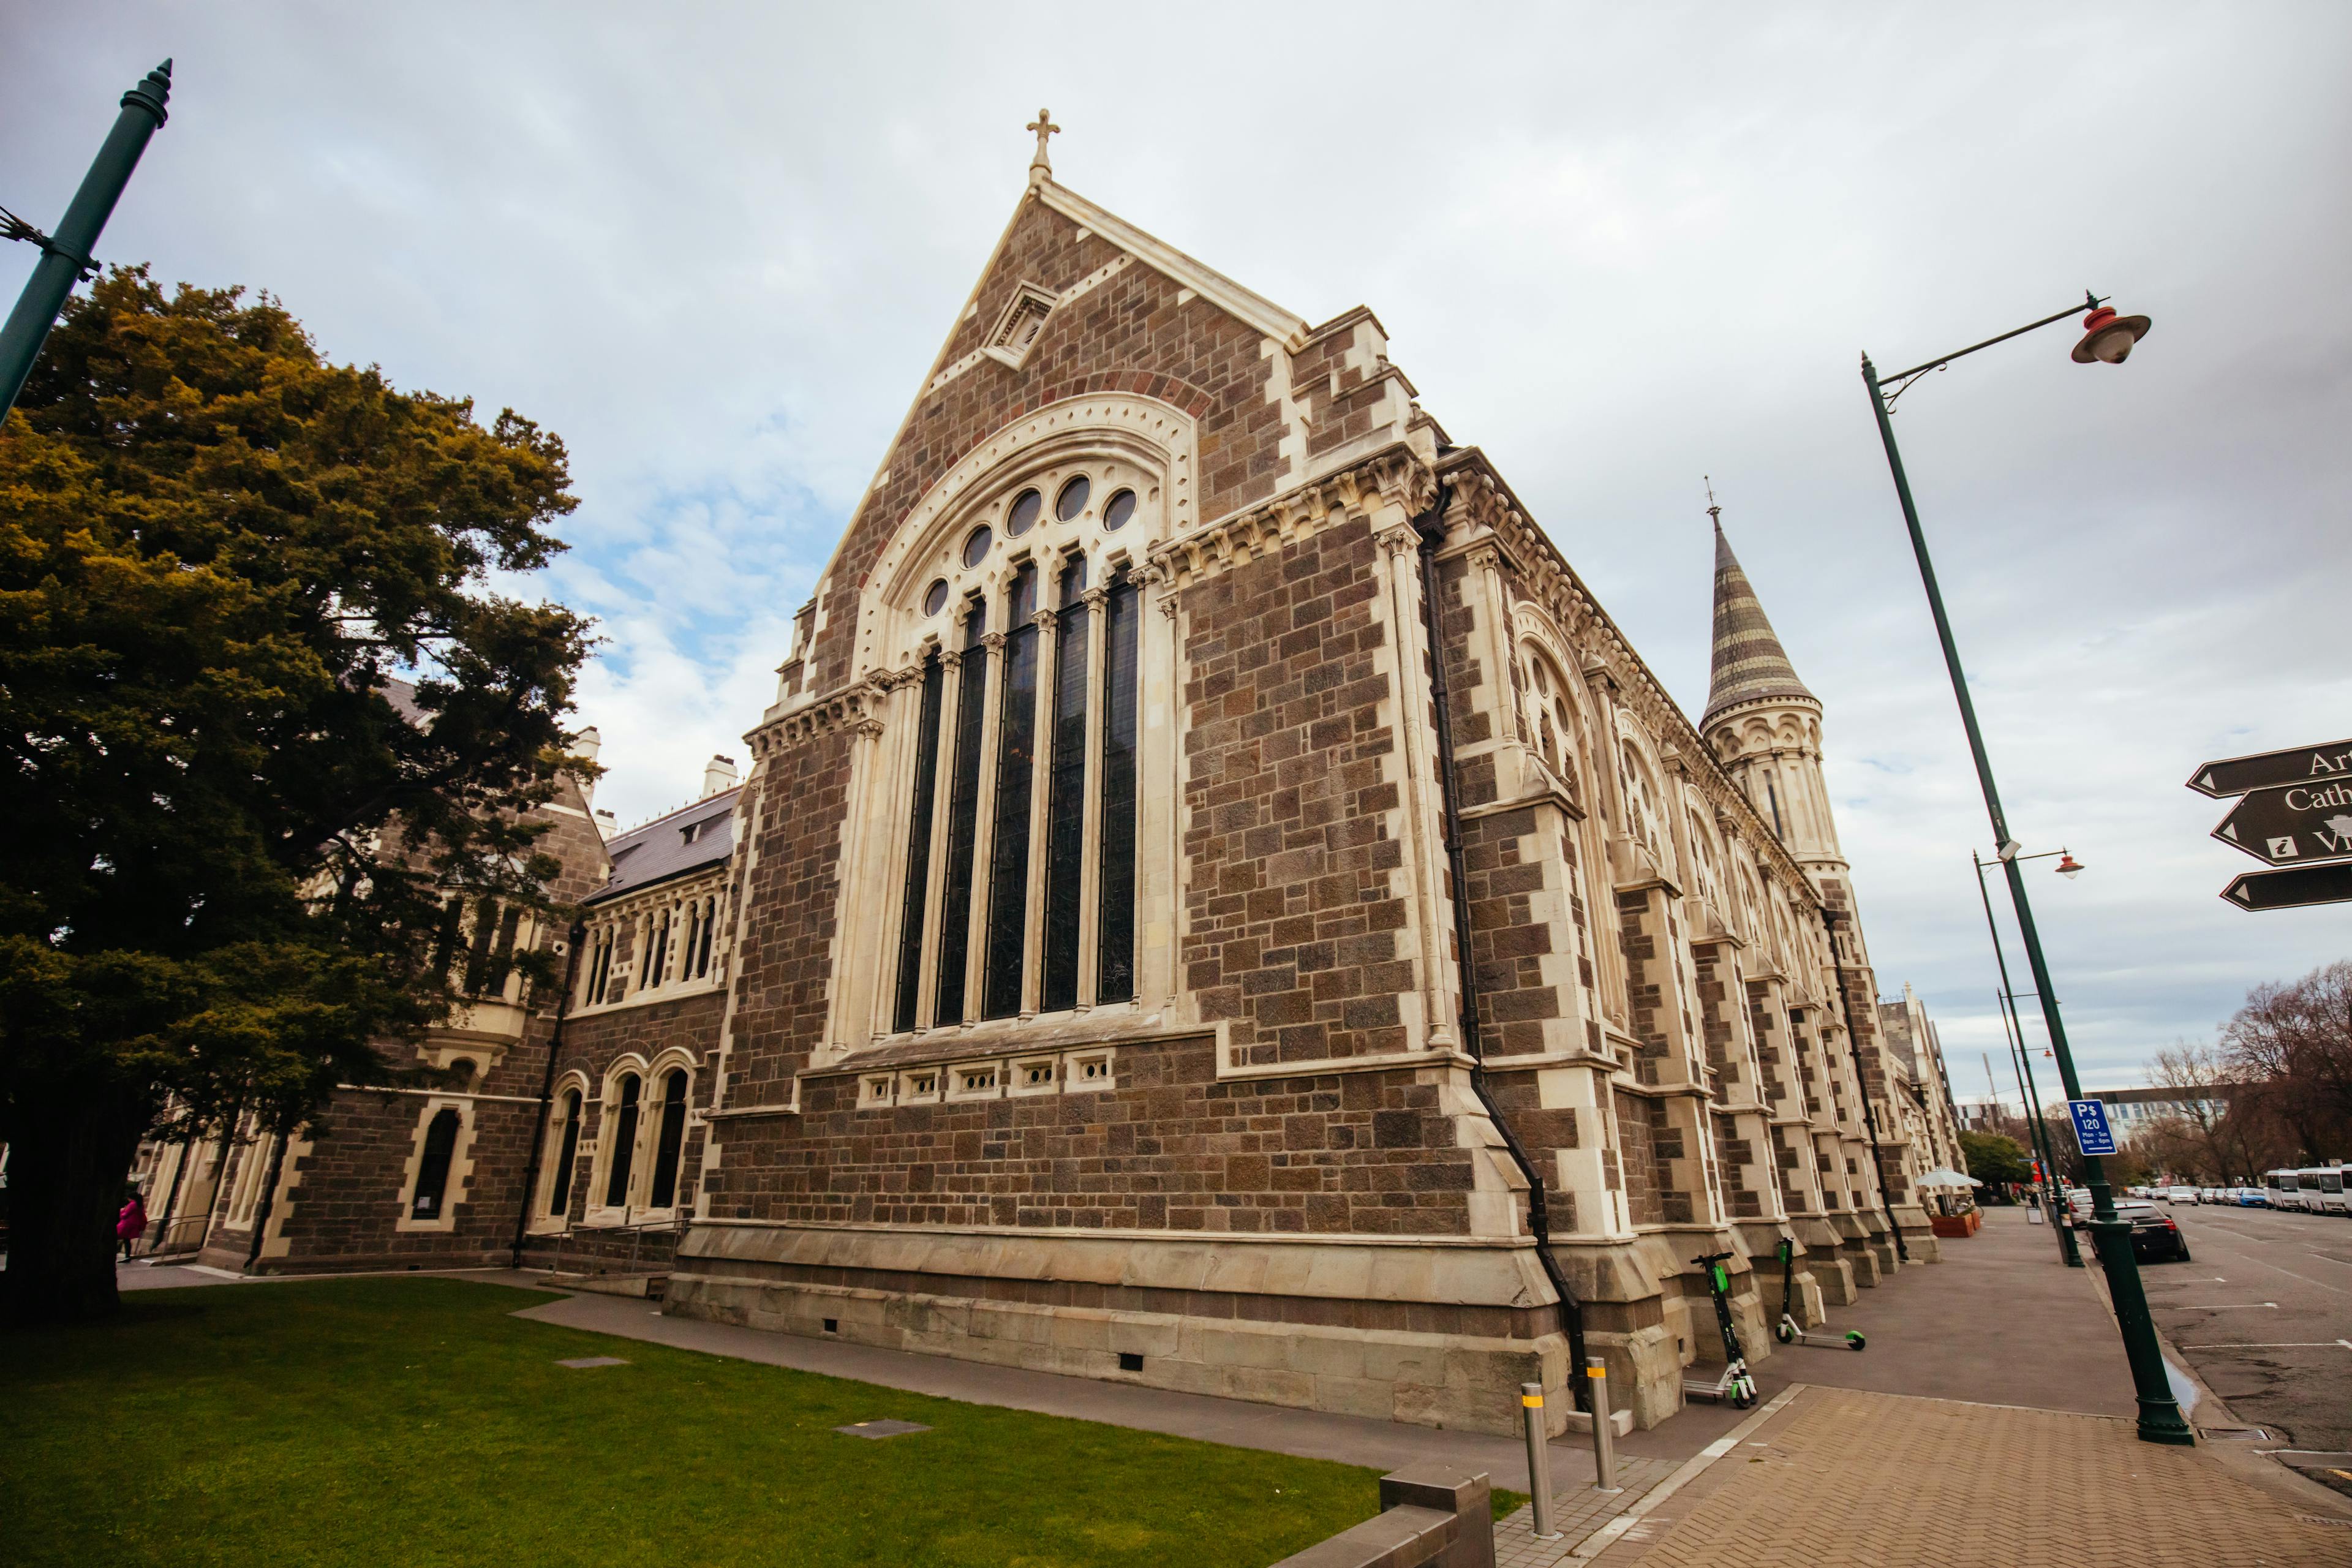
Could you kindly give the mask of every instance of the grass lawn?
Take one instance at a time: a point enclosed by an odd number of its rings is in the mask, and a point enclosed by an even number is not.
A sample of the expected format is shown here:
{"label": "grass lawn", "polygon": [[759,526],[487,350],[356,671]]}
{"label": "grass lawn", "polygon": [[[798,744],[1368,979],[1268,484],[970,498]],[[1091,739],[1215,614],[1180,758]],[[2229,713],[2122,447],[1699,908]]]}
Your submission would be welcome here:
{"label": "grass lawn", "polygon": [[[519,1320],[508,1314],[548,1296],[458,1279],[346,1279],[137,1292],[108,1324],[0,1337],[0,1563],[70,1564],[548,1565],[621,1563],[1003,1565],[1006,1568],[1176,1563],[1259,1568],[1377,1511],[1376,1471],[938,1398]],[[933,1429],[880,1442],[836,1435],[832,1427],[886,1416]],[[630,1365],[572,1371],[560,1358],[621,1355]],[[1498,1493],[1497,1513],[1523,1500]]]}

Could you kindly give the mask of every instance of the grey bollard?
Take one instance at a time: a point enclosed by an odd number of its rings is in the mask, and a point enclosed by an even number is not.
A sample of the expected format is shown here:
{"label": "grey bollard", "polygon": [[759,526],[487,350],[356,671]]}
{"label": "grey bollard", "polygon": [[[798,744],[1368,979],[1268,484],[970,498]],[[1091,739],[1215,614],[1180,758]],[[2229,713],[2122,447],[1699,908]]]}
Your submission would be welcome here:
{"label": "grey bollard", "polygon": [[1596,1489],[1605,1492],[1616,1492],[1622,1489],[1617,1484],[1614,1472],[1613,1433],[1607,1387],[1607,1371],[1605,1363],[1598,1360],[1589,1363],[1586,1370],[1591,1405],[1596,1472]]}
{"label": "grey bollard", "polygon": [[1559,1539],[1559,1533],[1552,1528],[1550,1486],[1546,1443],[1543,1386],[1538,1382],[1521,1384],[1532,1512],[1532,1532],[1537,1539]]}

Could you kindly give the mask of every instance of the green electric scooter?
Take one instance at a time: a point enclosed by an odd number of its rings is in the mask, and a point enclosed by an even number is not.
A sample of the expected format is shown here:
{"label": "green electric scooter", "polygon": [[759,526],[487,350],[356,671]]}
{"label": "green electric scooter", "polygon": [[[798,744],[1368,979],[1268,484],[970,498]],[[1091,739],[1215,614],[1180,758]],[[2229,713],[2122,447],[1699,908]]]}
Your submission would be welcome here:
{"label": "green electric scooter", "polygon": [[1859,1352],[1866,1347],[1864,1334],[1856,1331],[1844,1331],[1842,1339],[1832,1338],[1832,1331],[1825,1327],[1810,1333],[1799,1324],[1793,1314],[1793,1239],[1784,1236],[1780,1242],[1779,1258],[1784,1267],[1784,1286],[1783,1307],[1776,1331],[1776,1337],[1784,1344],[1822,1349],[1845,1349]]}
{"label": "green electric scooter", "polygon": [[1708,1383],[1685,1378],[1684,1385],[1686,1396],[1730,1402],[1736,1408],[1745,1409],[1756,1405],[1759,1394],[1738,1336],[1731,1310],[1729,1276],[1723,1262],[1736,1255],[1726,1251],[1693,1259],[1706,1270],[1727,1358],[1721,1376]]}

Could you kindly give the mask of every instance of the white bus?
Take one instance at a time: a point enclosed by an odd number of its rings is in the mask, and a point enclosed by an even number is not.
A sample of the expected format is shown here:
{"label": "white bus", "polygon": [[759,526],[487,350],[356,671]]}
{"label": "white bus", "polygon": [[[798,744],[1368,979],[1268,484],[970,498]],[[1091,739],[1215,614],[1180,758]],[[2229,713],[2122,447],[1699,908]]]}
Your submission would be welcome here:
{"label": "white bus", "polygon": [[2352,1202],[2345,1189],[2346,1170],[2340,1166],[2303,1168],[2296,1173],[2299,1194],[2307,1212],[2338,1215],[2347,1214],[2347,1202]]}
{"label": "white bus", "polygon": [[2263,1179],[2272,1208],[2275,1210],[2300,1210],[2303,1206],[2303,1198],[2298,1181],[2299,1172],[2294,1169],[2283,1168],[2265,1172]]}

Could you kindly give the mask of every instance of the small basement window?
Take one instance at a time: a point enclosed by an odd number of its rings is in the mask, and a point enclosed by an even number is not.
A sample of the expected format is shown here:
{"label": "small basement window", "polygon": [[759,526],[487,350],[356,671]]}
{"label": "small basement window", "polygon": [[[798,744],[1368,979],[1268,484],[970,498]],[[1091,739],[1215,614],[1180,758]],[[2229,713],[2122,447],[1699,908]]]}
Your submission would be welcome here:
{"label": "small basement window", "polygon": [[1140,1373],[1143,1369],[1144,1358],[1140,1352],[1118,1352],[1118,1367],[1123,1372]]}

